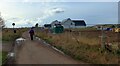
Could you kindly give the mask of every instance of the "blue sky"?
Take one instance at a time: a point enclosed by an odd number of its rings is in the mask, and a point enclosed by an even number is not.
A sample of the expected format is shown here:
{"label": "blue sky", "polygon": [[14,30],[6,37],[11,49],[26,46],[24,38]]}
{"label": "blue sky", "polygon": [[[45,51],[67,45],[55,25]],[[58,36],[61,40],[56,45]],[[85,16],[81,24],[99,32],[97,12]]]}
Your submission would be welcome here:
{"label": "blue sky", "polygon": [[[52,0],[45,0],[45,2],[40,2],[43,0],[37,2],[33,2],[29,0],[24,0],[24,2],[20,1],[22,2],[4,2],[0,3],[0,10],[1,14],[5,21],[6,26],[8,27],[12,27],[11,23],[16,23],[16,27],[20,27],[33,26],[37,23],[39,23],[39,25],[42,25],[46,23],[50,23],[55,20],[57,20],[62,21],[62,20],[67,18],[76,19],[83,19],[85,20],[87,24],[117,24],[118,22],[118,5],[117,0],[115,1],[109,0],[109,2],[108,3],[107,0],[104,0],[103,2],[93,2],[88,2],[85,0],[87,2],[82,2],[84,0],[79,1],[81,2],[77,2],[79,0],[73,1],[75,2],[70,1],[64,2],[60,2],[56,0],[54,0],[55,2],[50,1]],[[16,1],[18,0],[14,0],[12,1]],[[46,2],[49,1],[51,2]],[[38,0],[34,0],[36,1]],[[106,1],[105,3],[104,1]]]}

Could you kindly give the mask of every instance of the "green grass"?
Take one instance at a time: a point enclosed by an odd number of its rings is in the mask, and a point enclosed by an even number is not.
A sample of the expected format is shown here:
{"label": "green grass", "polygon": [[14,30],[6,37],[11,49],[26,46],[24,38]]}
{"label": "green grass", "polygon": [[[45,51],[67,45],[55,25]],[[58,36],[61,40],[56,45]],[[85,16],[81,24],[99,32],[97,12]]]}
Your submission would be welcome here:
{"label": "green grass", "polygon": [[2,52],[0,52],[0,66],[2,63]]}
{"label": "green grass", "polygon": [[7,58],[7,54],[9,53],[5,52],[2,52],[2,59],[3,63]]}
{"label": "green grass", "polygon": [[1,64],[6,60],[7,56],[7,52],[0,52],[0,62]]}

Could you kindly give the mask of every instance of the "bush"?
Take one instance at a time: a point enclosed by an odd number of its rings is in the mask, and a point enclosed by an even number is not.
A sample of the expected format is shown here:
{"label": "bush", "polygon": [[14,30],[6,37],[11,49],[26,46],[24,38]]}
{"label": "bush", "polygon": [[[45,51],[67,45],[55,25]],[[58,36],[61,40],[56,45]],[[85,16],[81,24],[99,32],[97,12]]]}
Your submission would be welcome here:
{"label": "bush", "polygon": [[120,48],[118,51],[117,49],[117,54],[120,55]]}

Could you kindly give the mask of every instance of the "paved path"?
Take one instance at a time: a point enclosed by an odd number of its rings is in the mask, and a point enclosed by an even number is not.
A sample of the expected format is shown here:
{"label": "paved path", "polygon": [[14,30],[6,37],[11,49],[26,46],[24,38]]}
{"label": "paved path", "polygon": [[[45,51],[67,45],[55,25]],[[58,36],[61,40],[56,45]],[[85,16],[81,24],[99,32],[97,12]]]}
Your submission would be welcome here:
{"label": "paved path", "polygon": [[62,54],[49,47],[42,44],[40,43],[42,42],[33,41],[32,42],[29,38],[28,32],[24,32],[26,33],[23,33],[23,36],[26,40],[24,45],[20,50],[18,56],[16,60],[16,64],[79,64],[83,63],[75,60],[74,60],[68,56]]}

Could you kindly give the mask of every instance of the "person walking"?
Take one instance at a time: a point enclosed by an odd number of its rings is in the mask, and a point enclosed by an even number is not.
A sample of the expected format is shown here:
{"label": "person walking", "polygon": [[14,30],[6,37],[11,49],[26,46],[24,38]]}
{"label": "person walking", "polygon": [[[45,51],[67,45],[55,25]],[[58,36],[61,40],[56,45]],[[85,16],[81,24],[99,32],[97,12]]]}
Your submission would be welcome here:
{"label": "person walking", "polygon": [[34,32],[33,27],[32,27],[29,32],[31,39],[32,40],[33,40],[34,34]]}

